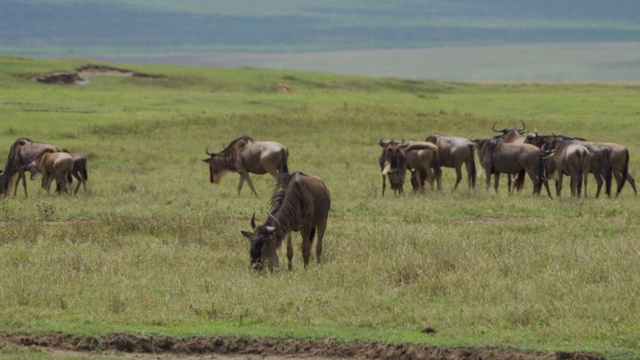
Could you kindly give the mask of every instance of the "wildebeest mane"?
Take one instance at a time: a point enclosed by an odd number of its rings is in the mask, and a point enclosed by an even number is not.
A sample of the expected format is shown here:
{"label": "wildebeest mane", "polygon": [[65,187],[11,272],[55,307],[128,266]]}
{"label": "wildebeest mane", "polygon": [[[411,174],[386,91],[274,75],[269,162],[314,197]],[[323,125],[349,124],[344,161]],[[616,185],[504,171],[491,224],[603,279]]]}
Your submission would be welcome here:
{"label": "wildebeest mane", "polygon": [[248,142],[254,142],[254,140],[248,136],[242,136],[238,138],[229,143],[230,144],[226,146],[222,152],[225,153],[227,152],[235,149],[237,143],[241,141]]}
{"label": "wildebeest mane", "polygon": [[[299,205],[305,203],[304,194],[300,192],[297,188],[290,188],[290,182],[292,178],[297,172],[293,172],[292,174],[286,173],[281,174],[277,180],[273,195],[270,201],[271,208],[269,212],[273,215],[278,214],[284,216],[278,216],[281,218],[286,218],[290,223],[294,224],[299,223],[303,215],[301,211],[304,207]],[[288,228],[289,224],[279,224]],[[284,231],[288,231],[291,229],[280,229]],[[269,218],[268,222],[272,222],[273,220]]]}

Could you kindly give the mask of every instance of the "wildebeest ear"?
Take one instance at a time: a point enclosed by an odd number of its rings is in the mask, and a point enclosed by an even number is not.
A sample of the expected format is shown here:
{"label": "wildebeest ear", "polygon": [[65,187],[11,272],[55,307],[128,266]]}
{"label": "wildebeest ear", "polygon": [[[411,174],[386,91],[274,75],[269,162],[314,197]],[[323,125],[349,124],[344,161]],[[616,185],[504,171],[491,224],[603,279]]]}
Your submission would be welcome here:
{"label": "wildebeest ear", "polygon": [[206,163],[208,163],[211,158],[207,158],[209,159],[203,159],[202,161]]}
{"label": "wildebeest ear", "polygon": [[241,231],[242,235],[250,240],[251,240],[253,234],[251,232],[245,231]]}

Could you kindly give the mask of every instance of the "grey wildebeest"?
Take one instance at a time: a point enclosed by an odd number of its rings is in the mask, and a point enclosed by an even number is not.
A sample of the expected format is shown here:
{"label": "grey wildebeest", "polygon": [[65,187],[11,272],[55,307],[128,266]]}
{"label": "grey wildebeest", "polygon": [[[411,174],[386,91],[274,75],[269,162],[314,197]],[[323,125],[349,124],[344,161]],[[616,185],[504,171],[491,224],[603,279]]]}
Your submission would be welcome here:
{"label": "grey wildebeest", "polygon": [[251,220],[251,225],[253,232],[242,231],[243,235],[251,241],[250,256],[252,266],[257,269],[261,269],[265,266],[270,269],[278,265],[277,249],[281,246],[283,240],[287,236],[287,247],[288,269],[292,269],[293,248],[291,242],[291,231],[300,231],[302,238],[302,253],[305,270],[308,266],[312,244],[317,231],[316,253],[317,263],[321,263],[322,243],[331,203],[329,190],[320,178],[295,171],[291,174],[283,174],[278,178],[277,185],[271,200],[271,208],[264,224],[256,226],[254,213]]}
{"label": "grey wildebeest", "polygon": [[430,190],[434,190],[434,181],[437,182],[437,188],[441,189],[441,173],[438,160],[438,148],[434,143],[410,140],[398,145],[405,150],[406,158],[406,166],[412,173],[412,183],[414,191],[420,190],[424,190],[425,179],[429,184]]}
{"label": "grey wildebeest", "polygon": [[474,143],[465,138],[459,137],[450,137],[437,134],[432,134],[426,138],[426,141],[435,144],[438,149],[440,167],[450,167],[455,169],[456,173],[456,181],[454,187],[455,191],[462,179],[462,173],[461,168],[464,163],[467,171],[468,185],[470,189],[475,188],[476,178],[476,169],[474,156]]}
{"label": "grey wildebeest", "polygon": [[225,172],[232,171],[240,174],[240,178],[238,186],[238,196],[240,194],[245,178],[256,197],[259,197],[249,176],[249,173],[258,174],[270,173],[276,180],[280,174],[288,173],[287,161],[288,157],[288,149],[280,143],[272,141],[255,141],[249,137],[244,136],[232,141],[228,146],[218,153],[209,153],[208,148],[204,151],[211,157],[202,161],[209,164],[210,176],[210,183],[219,184],[221,177]]}
{"label": "grey wildebeest", "polygon": [[2,176],[0,176],[0,188],[5,196],[9,194],[11,182],[14,182],[14,196],[16,196],[18,184],[22,180],[25,194],[25,198],[28,197],[27,186],[24,167],[28,165],[35,159],[40,156],[45,152],[52,151],[59,152],[64,150],[56,145],[39,142],[36,142],[26,138],[18,138],[11,147],[9,152]]}
{"label": "grey wildebeest", "polygon": [[505,143],[501,140],[496,138],[488,138],[490,139],[471,140],[475,142],[480,164],[486,172],[486,188],[490,186],[491,175],[495,175],[494,186],[496,193],[498,190],[500,173],[513,174],[519,174],[513,187],[520,191],[523,185],[525,172],[528,174],[533,184],[533,195],[540,195],[542,185],[544,185],[550,198],[552,196],[546,179],[544,175],[544,165],[543,161],[539,155],[539,149],[535,146],[528,144],[517,144]]}
{"label": "grey wildebeest", "polygon": [[378,144],[383,148],[379,160],[379,164],[381,169],[382,181],[382,195],[384,195],[386,186],[386,178],[388,177],[391,188],[396,196],[404,194],[403,187],[405,177],[407,168],[405,150],[399,146],[399,145],[405,141],[399,142],[392,140],[383,141],[381,138]]}
{"label": "grey wildebeest", "polygon": [[590,159],[590,154],[585,146],[565,141],[560,143],[554,148],[550,150],[546,149],[546,145],[539,151],[545,164],[545,168],[549,178],[555,180],[556,192],[557,197],[560,198],[562,187],[563,175],[570,175],[571,183],[571,196],[579,198],[581,196],[582,178],[589,173]]}
{"label": "grey wildebeest", "polygon": [[35,175],[42,173],[42,188],[46,190],[49,195],[50,193],[50,184],[55,178],[56,184],[56,191],[59,195],[63,192],[70,193],[67,189],[67,184],[72,182],[73,158],[68,152],[55,152],[47,151],[35,159],[28,165],[25,166],[24,170],[31,172],[31,179],[33,180]]}
{"label": "grey wildebeest", "polygon": [[[604,182],[607,196],[610,196],[611,190],[612,170],[610,156],[612,151],[609,147],[594,143],[588,144],[583,142],[579,145],[584,145],[589,152],[588,160],[589,164],[587,171],[584,175],[584,196],[587,196],[588,173],[593,174],[597,184],[597,189],[595,197],[598,198]],[[562,143],[568,142],[572,143],[575,139],[560,135],[545,135],[531,134],[527,136],[526,142],[541,148],[545,147],[551,150],[555,149]]]}

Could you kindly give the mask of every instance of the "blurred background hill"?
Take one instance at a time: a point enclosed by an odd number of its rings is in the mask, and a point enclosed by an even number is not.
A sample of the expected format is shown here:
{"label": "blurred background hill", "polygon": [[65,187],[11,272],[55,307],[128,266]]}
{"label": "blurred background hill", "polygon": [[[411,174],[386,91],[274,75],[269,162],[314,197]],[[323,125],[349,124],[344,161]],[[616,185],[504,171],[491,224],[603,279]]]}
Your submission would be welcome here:
{"label": "blurred background hill", "polygon": [[213,66],[244,66],[331,72],[372,76],[393,76],[422,79],[502,81],[640,81],[640,23],[636,19],[640,12],[640,2],[627,0],[608,2],[592,0],[482,0],[401,0],[392,2],[377,0],[330,0],[326,1],[294,0],[183,0],[179,2],[164,0],[0,0],[0,53],[5,54],[55,58],[84,58],[97,60]]}

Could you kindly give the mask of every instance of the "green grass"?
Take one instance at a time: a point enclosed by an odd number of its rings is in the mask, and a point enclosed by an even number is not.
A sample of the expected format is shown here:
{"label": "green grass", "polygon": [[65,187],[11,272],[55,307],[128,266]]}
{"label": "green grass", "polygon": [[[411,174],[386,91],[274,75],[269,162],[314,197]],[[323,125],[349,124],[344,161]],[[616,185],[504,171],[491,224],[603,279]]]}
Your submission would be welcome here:
{"label": "green grass", "polygon": [[[453,172],[445,168],[443,191],[382,197],[378,161],[380,137],[421,139],[434,132],[483,138],[496,120],[499,127],[517,126],[522,119],[528,128],[621,143],[631,150],[631,175],[637,175],[638,86],[597,84],[466,84],[380,79],[297,72],[114,64],[142,72],[166,75],[166,79],[95,77],[88,86],[43,85],[30,80],[25,75],[84,66],[83,62],[0,57],[0,158],[4,159],[13,141],[22,136],[56,144],[89,156],[89,192],[73,197],[49,196],[30,180],[30,196],[1,199],[0,250],[0,333],[45,333],[58,332],[91,336],[116,332],[214,336],[267,336],[426,343],[444,346],[464,345],[509,347],[540,350],[595,350],[611,358],[639,357],[640,291],[637,198],[626,188],[618,199],[553,199],[532,197],[530,183],[518,196],[484,190],[484,173],[479,178],[479,189],[452,191]],[[218,185],[209,184],[204,148],[217,149],[240,135],[280,141],[290,149],[289,167],[322,177],[331,191],[333,204],[324,244],[323,265],[303,270],[298,237],[295,233],[294,270],[261,275],[249,269],[248,244],[239,231],[249,229],[251,214],[267,209],[273,180],[265,176],[252,176],[260,198],[253,197],[247,186],[236,196],[237,175],[231,173]],[[274,92],[278,81],[292,84],[293,92],[285,95]],[[419,332],[429,325],[439,332],[429,337]]]}

